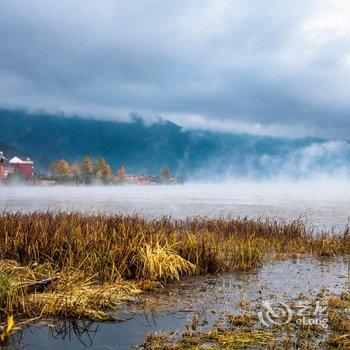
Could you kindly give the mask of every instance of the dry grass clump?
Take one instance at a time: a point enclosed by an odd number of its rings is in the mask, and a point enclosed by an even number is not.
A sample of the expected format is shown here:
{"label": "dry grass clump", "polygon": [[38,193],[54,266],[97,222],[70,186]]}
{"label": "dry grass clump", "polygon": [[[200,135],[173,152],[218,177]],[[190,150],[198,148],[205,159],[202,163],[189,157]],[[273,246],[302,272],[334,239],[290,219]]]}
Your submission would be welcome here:
{"label": "dry grass clump", "polygon": [[[184,275],[214,273],[239,269],[247,269],[259,266],[267,259],[298,254],[312,254],[318,256],[332,256],[350,253],[350,241],[348,231],[335,236],[334,232],[317,234],[301,220],[287,222],[283,220],[196,218],[181,220],[163,219],[150,221],[137,216],[103,215],[93,215],[81,213],[48,212],[19,213],[5,213],[0,215],[0,310],[8,312],[18,311],[24,314],[32,315],[43,314],[103,319],[107,317],[105,310],[115,307],[121,300],[125,300],[139,291],[135,284],[129,284],[125,281],[137,280],[139,287],[156,285],[173,279],[177,280]],[[39,279],[61,278],[50,285],[50,290],[41,291],[33,290],[33,286]]]}
{"label": "dry grass clump", "polygon": [[161,280],[166,281],[170,279],[180,280],[181,275],[190,275],[194,273],[195,269],[195,265],[178,255],[174,250],[167,246],[163,247],[157,242],[155,245],[145,244],[144,247],[139,248],[138,252],[134,259],[135,264],[137,268],[136,271],[136,278],[139,279]]}
{"label": "dry grass clump", "polygon": [[243,326],[248,327],[252,326],[255,320],[255,319],[252,315],[246,314],[238,314],[240,315],[228,314],[230,315],[226,315],[226,318],[227,322],[230,326],[241,327]]}
{"label": "dry grass clump", "polygon": [[337,309],[350,309],[350,292],[348,291],[343,291],[340,295],[340,296],[335,295],[331,295],[328,299],[327,302],[329,307]]}
{"label": "dry grass clump", "polygon": [[161,332],[157,332],[155,333],[151,333],[147,334],[144,340],[144,345],[143,343],[142,349],[147,350],[157,350],[174,349],[180,349],[177,347],[178,348],[175,347],[176,345],[172,343],[171,339],[168,334]]}
{"label": "dry grass clump", "polygon": [[328,298],[328,306],[330,309],[328,316],[328,322],[333,332],[331,334],[329,338],[328,343],[334,347],[341,349],[350,349],[350,320],[348,311],[350,306],[350,295],[349,291],[343,291],[340,296],[332,295]]}
{"label": "dry grass clump", "polygon": [[329,313],[329,322],[333,330],[333,332],[330,337],[328,343],[340,349],[350,349],[350,323],[348,315],[340,314],[333,311]]}
{"label": "dry grass clump", "polygon": [[200,333],[184,333],[181,339],[174,341],[167,335],[162,333],[149,334],[145,339],[142,349],[147,350],[176,350],[185,349],[189,350],[198,349],[211,349],[215,350],[242,349],[251,348],[258,349],[265,348],[267,344],[275,340],[270,332],[263,330],[243,330],[239,329],[235,330],[230,330],[216,329],[211,331]]}
{"label": "dry grass clump", "polygon": [[345,333],[347,334],[337,335],[333,335],[330,337],[329,344],[333,346],[333,348],[338,349],[350,349],[350,333]]}
{"label": "dry grass clump", "polygon": [[91,282],[84,282],[80,281],[73,284],[65,284],[63,280],[55,290],[47,292],[30,294],[26,301],[32,309],[33,314],[39,314],[47,316],[56,316],[74,318],[74,319],[89,318],[97,321],[108,320],[113,321],[114,319],[110,311],[116,309],[122,301],[128,301],[132,300],[132,296],[140,292],[136,285],[122,281],[118,282],[104,284],[100,286],[92,284]]}
{"label": "dry grass clump", "polygon": [[9,260],[0,260],[0,313],[6,314],[11,314],[19,309],[23,312],[27,313],[26,307],[28,306],[24,302],[24,298],[32,288],[36,281],[41,279],[45,276],[48,277],[52,275],[52,269],[48,266],[36,266],[33,268],[20,266],[18,262]]}
{"label": "dry grass clump", "polygon": [[260,347],[266,345],[274,339],[270,332],[264,330],[232,331],[228,331],[214,330],[216,331],[209,332],[206,336],[208,340],[215,341],[218,345],[218,349],[243,349],[249,347]]}
{"label": "dry grass clump", "polygon": [[[122,280],[111,283],[98,284],[93,279],[87,280],[79,271],[73,270],[63,270],[59,273],[53,270],[49,264],[32,267],[21,267],[14,261],[3,261],[0,261],[0,288],[1,292],[0,297],[1,306],[0,310],[1,314],[18,313],[23,316],[34,318],[42,316],[62,316],[76,319],[87,318],[95,320],[112,320],[113,318],[110,311],[115,309],[121,302],[131,300],[133,296],[141,292],[136,283],[128,282]],[[42,286],[40,283],[43,277],[50,282]]]}

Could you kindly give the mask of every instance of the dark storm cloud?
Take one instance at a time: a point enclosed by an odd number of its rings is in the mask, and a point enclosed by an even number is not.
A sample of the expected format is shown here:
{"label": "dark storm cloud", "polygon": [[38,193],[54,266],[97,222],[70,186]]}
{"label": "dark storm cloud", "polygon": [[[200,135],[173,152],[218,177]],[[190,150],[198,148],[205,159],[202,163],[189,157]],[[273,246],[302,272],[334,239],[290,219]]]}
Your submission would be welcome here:
{"label": "dark storm cloud", "polygon": [[0,5],[0,102],[3,107],[26,107],[30,109],[42,108],[126,120],[131,112],[137,112],[147,118],[159,116],[171,119],[187,127],[215,129],[290,136],[315,135],[344,138],[349,136],[350,86],[350,6],[341,1],[198,1],[151,1],[63,0],[56,2],[45,0],[2,0]]}

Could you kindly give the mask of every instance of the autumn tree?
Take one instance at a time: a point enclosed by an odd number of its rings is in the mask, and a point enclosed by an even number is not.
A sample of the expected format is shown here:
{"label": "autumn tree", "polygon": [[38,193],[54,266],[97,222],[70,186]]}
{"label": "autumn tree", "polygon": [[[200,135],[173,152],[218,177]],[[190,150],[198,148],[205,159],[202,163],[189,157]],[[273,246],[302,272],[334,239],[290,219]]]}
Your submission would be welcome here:
{"label": "autumn tree", "polygon": [[61,182],[67,182],[69,179],[69,169],[70,169],[69,165],[67,161],[63,159],[53,163],[51,167],[51,175],[54,180]]}
{"label": "autumn tree", "polygon": [[113,174],[109,165],[105,160],[103,157],[100,157],[97,162],[93,165],[92,170],[92,175],[94,180],[101,180],[105,182],[109,182],[113,180]]}
{"label": "autumn tree", "polygon": [[91,183],[92,177],[92,172],[91,161],[89,156],[85,156],[83,159],[81,167],[81,177],[82,181],[86,184]]}
{"label": "autumn tree", "polygon": [[92,175],[94,179],[101,179],[102,175],[102,171],[103,171],[106,164],[105,159],[101,157],[100,157],[97,162],[93,165],[92,170]]}
{"label": "autumn tree", "polygon": [[56,162],[52,164],[52,172],[51,177],[55,180],[61,182],[75,182],[80,183],[90,184],[93,180],[98,179],[106,183],[110,182],[114,180],[114,176],[109,165],[103,157],[99,158],[97,162],[92,165],[89,156],[84,156],[81,166],[76,161],[69,165],[67,161],[63,159]]}
{"label": "autumn tree", "polygon": [[79,182],[80,178],[80,167],[78,162],[76,161],[69,165],[69,176],[71,181],[75,182]]}
{"label": "autumn tree", "polygon": [[113,174],[109,165],[110,164],[105,163],[103,166],[103,169],[101,173],[101,177],[104,182],[109,182],[113,180]]}

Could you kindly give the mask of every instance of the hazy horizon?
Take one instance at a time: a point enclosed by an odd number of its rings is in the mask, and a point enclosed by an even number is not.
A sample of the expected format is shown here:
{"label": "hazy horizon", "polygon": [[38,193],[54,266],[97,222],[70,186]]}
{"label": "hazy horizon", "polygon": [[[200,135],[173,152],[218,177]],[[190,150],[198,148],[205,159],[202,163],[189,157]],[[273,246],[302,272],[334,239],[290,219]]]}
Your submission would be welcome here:
{"label": "hazy horizon", "polygon": [[0,210],[13,212],[20,211],[29,212],[38,211],[78,211],[92,213],[107,213],[127,215],[138,214],[150,219],[162,217],[183,218],[196,216],[219,217],[238,217],[284,219],[291,221],[301,217],[307,222],[318,227],[318,229],[335,227],[336,231],[344,230],[349,221],[350,205],[350,179],[339,180],[327,178],[310,180],[288,181],[284,180],[272,181],[245,181],[239,180],[223,183],[190,183],[182,185],[170,185],[142,186],[134,185],[112,186],[54,186],[50,187],[28,186],[0,186],[0,195],[2,199]]}

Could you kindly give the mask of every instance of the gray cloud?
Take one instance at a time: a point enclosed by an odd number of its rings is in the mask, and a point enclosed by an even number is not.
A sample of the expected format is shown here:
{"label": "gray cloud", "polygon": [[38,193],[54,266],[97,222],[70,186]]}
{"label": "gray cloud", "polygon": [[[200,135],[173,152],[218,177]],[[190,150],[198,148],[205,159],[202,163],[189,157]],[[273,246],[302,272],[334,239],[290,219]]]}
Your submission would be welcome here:
{"label": "gray cloud", "polygon": [[25,107],[32,109],[42,108],[122,120],[126,120],[131,112],[136,112],[148,119],[159,116],[173,120],[186,127],[289,136],[313,135],[347,139],[350,129],[349,116],[350,106],[350,5],[343,1],[307,1],[296,0],[238,1],[210,0],[184,1],[161,1],[63,0],[56,2],[45,0],[1,0],[0,8],[0,105],[4,107]]}

